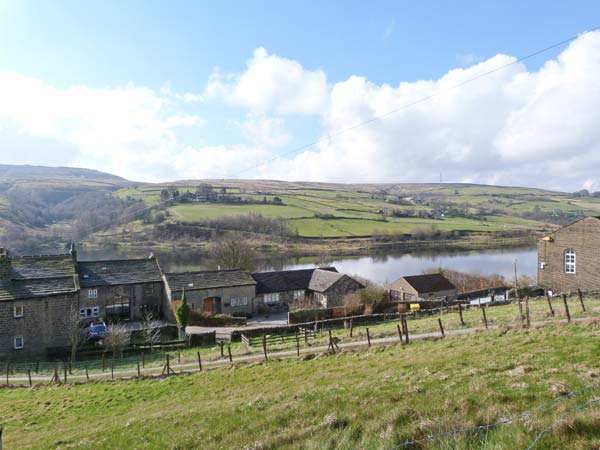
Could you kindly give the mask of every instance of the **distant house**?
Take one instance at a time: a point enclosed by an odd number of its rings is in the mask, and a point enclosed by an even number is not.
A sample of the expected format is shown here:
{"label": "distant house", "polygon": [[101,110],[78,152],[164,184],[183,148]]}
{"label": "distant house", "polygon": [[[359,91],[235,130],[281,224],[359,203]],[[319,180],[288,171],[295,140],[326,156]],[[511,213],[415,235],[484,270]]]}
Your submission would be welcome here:
{"label": "distant house", "polygon": [[344,295],[365,287],[361,283],[346,275],[338,273],[335,268],[326,268],[324,269],[305,269],[256,273],[252,274],[257,283],[256,289],[255,312],[287,311],[292,302],[307,299],[313,300],[323,307],[340,306]]}
{"label": "distant house", "polygon": [[249,272],[238,270],[223,270],[219,271],[202,271],[179,273],[169,273],[165,275],[165,281],[168,299],[173,302],[180,299],[184,289],[186,298],[192,309],[210,315],[222,313],[231,314],[251,314],[255,295],[256,282]]}
{"label": "distant house", "polygon": [[143,318],[146,312],[153,312],[156,317],[161,316],[164,293],[162,273],[155,257],[143,259],[116,260],[100,261],[81,261],[76,264],[81,288],[80,293],[80,313],[82,319],[94,319],[100,317],[128,320],[138,320]]}
{"label": "distant house", "polygon": [[540,240],[538,244],[538,283],[540,287],[557,292],[563,291],[588,290],[600,289],[600,217],[586,217],[556,230]]}
{"label": "distant house", "polygon": [[392,298],[398,301],[413,302],[417,303],[424,300],[430,300],[442,298],[455,299],[458,292],[456,287],[445,277],[441,273],[430,274],[402,277],[393,282],[390,287],[390,293]]}
{"label": "distant house", "polygon": [[55,347],[65,347],[69,345],[68,338],[65,329],[65,319],[78,309],[78,293],[79,287],[72,255],[46,256],[11,258],[7,250],[0,249],[0,358],[15,356],[20,353],[43,355],[49,349]]}

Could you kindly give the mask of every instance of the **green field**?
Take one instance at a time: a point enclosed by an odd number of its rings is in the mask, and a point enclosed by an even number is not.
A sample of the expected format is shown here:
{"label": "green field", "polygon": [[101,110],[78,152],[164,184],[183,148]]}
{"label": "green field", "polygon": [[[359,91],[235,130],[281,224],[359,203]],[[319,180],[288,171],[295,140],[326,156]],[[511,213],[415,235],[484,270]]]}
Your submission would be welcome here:
{"label": "green field", "polygon": [[[600,350],[596,341],[600,327],[595,321],[573,325],[557,325],[527,330],[510,328],[435,341],[417,341],[407,346],[396,344],[373,348],[368,351],[344,352],[308,360],[273,361],[168,378],[93,383],[55,387],[0,389],[0,423],[4,428],[5,448],[34,449],[57,448],[97,449],[191,449],[195,448],[212,449],[390,449],[401,443],[458,428],[470,428],[517,416],[554,399],[550,406],[513,422],[484,431],[452,435],[409,448],[485,449],[525,448],[545,429],[554,424],[553,428],[541,437],[537,448],[595,449],[600,441],[600,410],[595,403],[575,412],[570,411],[600,396],[598,387],[579,392],[571,398],[564,396],[597,381],[600,374]],[[565,413],[564,421],[556,421]]]}
{"label": "green field", "polygon": [[[269,181],[220,180],[210,182],[217,192],[224,188],[227,193],[258,204],[192,203],[167,206],[170,221],[184,223],[197,223],[219,218],[252,214],[284,220],[291,233],[300,236],[319,238],[369,236],[380,233],[412,234],[416,231],[456,231],[493,232],[521,230],[550,230],[556,217],[575,218],[596,213],[597,206],[593,199],[582,201],[564,193],[536,189],[457,184],[350,185],[309,183],[292,183]],[[149,205],[157,205],[160,201],[160,191],[164,189],[195,192],[194,181],[180,184],[160,185],[144,185],[119,191],[114,195],[144,200]],[[437,217],[396,217],[394,211],[409,215],[436,213]],[[272,200],[276,196],[282,199],[283,205],[261,204],[262,199]],[[547,218],[543,220],[531,219],[533,213]],[[440,218],[439,211],[446,212]]]}

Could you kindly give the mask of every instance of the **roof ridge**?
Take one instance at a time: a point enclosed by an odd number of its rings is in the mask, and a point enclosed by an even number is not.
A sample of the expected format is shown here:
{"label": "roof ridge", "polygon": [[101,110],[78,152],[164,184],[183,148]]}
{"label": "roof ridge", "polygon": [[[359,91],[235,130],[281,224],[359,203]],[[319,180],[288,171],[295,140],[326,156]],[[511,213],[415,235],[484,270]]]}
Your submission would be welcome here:
{"label": "roof ridge", "polygon": [[154,256],[150,257],[144,258],[126,258],[120,259],[98,260],[79,260],[76,262],[81,263],[89,263],[116,262],[137,261],[155,261],[158,259]]}
{"label": "roof ridge", "polygon": [[164,274],[168,276],[171,275],[183,275],[190,274],[211,273],[223,273],[221,272],[229,273],[233,272],[248,273],[250,274],[250,272],[244,269],[226,269],[222,270],[205,270],[195,271],[173,272],[169,272]]}

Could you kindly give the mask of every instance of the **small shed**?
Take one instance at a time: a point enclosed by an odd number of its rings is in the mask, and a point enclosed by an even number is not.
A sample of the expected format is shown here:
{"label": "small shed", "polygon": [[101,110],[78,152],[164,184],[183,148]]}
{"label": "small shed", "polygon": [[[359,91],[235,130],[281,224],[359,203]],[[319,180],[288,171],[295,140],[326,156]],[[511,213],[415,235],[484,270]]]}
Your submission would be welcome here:
{"label": "small shed", "polygon": [[424,300],[430,300],[445,298],[452,300],[456,298],[458,292],[456,286],[451,283],[445,276],[440,273],[429,274],[401,277],[392,283],[390,287],[390,293],[392,298],[397,301],[413,302],[417,303]]}

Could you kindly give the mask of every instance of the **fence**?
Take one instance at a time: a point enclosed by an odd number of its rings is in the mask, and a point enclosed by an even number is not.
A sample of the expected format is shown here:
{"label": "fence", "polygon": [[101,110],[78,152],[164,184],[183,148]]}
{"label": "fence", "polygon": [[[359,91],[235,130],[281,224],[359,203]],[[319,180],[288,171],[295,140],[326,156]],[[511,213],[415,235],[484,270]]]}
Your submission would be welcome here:
{"label": "fence", "polygon": [[281,334],[273,334],[271,335],[265,334],[261,337],[249,337],[244,334],[241,335],[242,342],[246,347],[250,347],[259,345],[281,343],[285,343],[291,341],[295,341],[302,338],[306,342],[310,339],[314,339],[316,336],[315,330],[299,327],[295,333]]}

